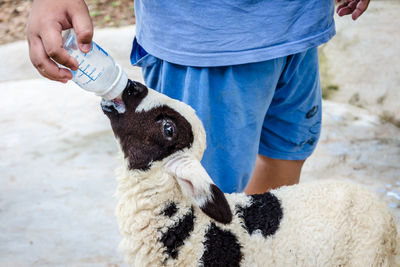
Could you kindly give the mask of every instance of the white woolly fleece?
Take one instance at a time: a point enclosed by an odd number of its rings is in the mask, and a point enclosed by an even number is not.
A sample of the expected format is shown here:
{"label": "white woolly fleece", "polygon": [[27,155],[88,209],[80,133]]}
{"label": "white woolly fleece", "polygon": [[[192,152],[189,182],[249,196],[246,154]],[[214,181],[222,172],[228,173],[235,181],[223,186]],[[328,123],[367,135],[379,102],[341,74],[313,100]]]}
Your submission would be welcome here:
{"label": "white woolly fleece", "polygon": [[[157,162],[153,162],[151,168],[146,171],[129,171],[127,160],[122,157],[122,164],[118,171],[118,186],[117,193],[119,200],[116,214],[123,239],[120,246],[125,253],[126,261],[132,266],[202,266],[201,258],[204,252],[205,235],[212,222],[220,228],[229,231],[235,235],[241,246],[242,259],[241,266],[283,266],[356,266],[400,266],[400,256],[399,239],[393,217],[385,205],[374,196],[359,186],[341,182],[333,181],[300,184],[271,191],[279,200],[283,213],[278,230],[271,236],[265,237],[257,231],[250,234],[243,226],[243,220],[234,213],[237,205],[247,207],[251,205],[251,197],[243,194],[225,194],[234,215],[231,223],[226,225],[214,221],[201,211],[196,203],[196,196],[188,197],[182,193],[183,186],[179,185],[179,177],[199,178],[201,181],[192,180],[194,187],[204,190],[204,186],[210,182],[208,175],[202,174],[203,169],[199,163],[205,148],[205,133],[200,121],[190,107],[180,102],[169,98],[150,89],[148,94],[136,110],[143,111],[162,105],[167,105],[182,114],[192,126],[194,134],[194,142],[192,148],[186,149]],[[176,259],[171,259],[165,252],[165,248],[160,241],[161,235],[189,210],[193,205],[195,218],[193,230],[180,248]],[[171,217],[160,216],[165,204],[173,201],[178,204],[178,212]],[[187,164],[188,169],[175,166],[173,161],[177,156],[190,159]],[[199,164],[193,163],[196,158]]]}

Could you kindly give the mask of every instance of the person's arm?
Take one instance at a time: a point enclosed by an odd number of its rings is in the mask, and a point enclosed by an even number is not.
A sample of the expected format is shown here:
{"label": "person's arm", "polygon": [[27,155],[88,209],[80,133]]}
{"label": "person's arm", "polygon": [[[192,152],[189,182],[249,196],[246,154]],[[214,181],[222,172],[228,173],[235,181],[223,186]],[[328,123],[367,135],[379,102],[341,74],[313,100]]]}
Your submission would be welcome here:
{"label": "person's arm", "polygon": [[364,12],[368,7],[370,0],[336,0],[337,3],[341,3],[337,8],[336,13],[340,16],[348,15],[350,14],[352,15],[352,19],[355,20],[363,14]]}
{"label": "person's arm", "polygon": [[73,28],[76,33],[79,46],[82,52],[87,52],[90,50],[93,33],[93,25],[86,5],[83,0],[35,0],[27,23],[27,36],[29,47],[29,54],[32,63],[42,76],[55,81],[66,82],[72,78],[71,72],[63,68],[59,68],[55,62],[59,63],[73,70],[78,69],[78,63],[76,59],[70,56],[62,46],[62,30]]}

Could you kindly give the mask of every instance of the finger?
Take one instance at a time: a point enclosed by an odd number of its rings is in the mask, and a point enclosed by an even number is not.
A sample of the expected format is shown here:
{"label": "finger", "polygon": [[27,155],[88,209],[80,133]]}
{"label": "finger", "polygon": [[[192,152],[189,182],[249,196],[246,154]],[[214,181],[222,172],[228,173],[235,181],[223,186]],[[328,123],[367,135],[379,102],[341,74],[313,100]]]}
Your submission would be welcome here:
{"label": "finger", "polygon": [[345,2],[341,4],[337,7],[336,11],[339,16],[343,16],[341,15],[342,11],[341,10],[347,7],[349,3],[350,2],[345,1],[347,2]]}
{"label": "finger", "polygon": [[355,0],[353,1],[351,1],[347,3],[347,6],[345,6],[338,11],[338,15],[341,16],[345,15],[352,14],[352,12],[356,9],[357,3],[357,1]]}
{"label": "finger", "polygon": [[347,2],[346,5],[341,8],[338,13],[339,16],[342,16],[351,14],[355,8],[357,3],[356,1],[349,1],[351,2]]}
{"label": "finger", "polygon": [[60,64],[69,68],[73,70],[77,70],[79,66],[77,60],[73,57],[69,55],[67,51],[63,48],[61,30],[61,25],[58,30],[57,27],[52,28],[48,28],[44,31],[40,33],[40,37],[43,43],[44,48],[47,55],[52,59]]}
{"label": "finger", "polygon": [[81,1],[78,5],[71,7],[71,11],[69,14],[71,18],[72,22],[77,38],[78,45],[81,51],[85,53],[89,52],[91,48],[91,44],[93,35],[93,25],[89,13],[87,6]]}
{"label": "finger", "polygon": [[72,79],[72,73],[68,70],[63,68],[59,68],[56,63],[51,60],[46,53],[45,49],[41,40],[38,36],[37,38],[32,38],[30,42],[31,44],[30,48],[29,53],[30,58],[34,66],[39,72],[43,76],[47,78],[52,80],[65,82],[68,80]]}
{"label": "finger", "polygon": [[348,7],[353,10],[355,10],[357,6],[357,5],[359,2],[359,0],[354,0],[350,2],[349,3]]}
{"label": "finger", "polygon": [[352,14],[352,19],[355,20],[363,14],[367,9],[370,1],[368,0],[362,0],[357,4],[356,8]]}

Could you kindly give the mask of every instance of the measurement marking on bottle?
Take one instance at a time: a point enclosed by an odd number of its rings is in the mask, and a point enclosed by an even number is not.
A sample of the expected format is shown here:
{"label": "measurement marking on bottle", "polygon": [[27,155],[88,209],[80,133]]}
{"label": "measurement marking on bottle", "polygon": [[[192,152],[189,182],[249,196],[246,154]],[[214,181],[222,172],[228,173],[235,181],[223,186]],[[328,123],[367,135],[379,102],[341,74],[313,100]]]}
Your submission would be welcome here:
{"label": "measurement marking on bottle", "polygon": [[[108,55],[109,54],[98,45],[96,44],[97,49],[98,49],[103,52],[107,57]],[[92,44],[92,50],[93,48],[93,42]]]}
{"label": "measurement marking on bottle", "polygon": [[[96,68],[94,68],[90,74],[88,74],[91,78],[92,76],[92,75],[96,70]],[[97,77],[96,78],[97,80]]]}
{"label": "measurement marking on bottle", "polygon": [[86,66],[83,71],[83,72],[87,72],[86,71],[90,66],[90,64],[86,65]]}
{"label": "measurement marking on bottle", "polygon": [[79,69],[81,72],[82,74],[78,77],[82,77],[80,76],[84,75],[90,79],[91,81],[95,81],[97,78],[97,76],[94,80],[91,76],[91,74],[93,74],[93,73],[96,69],[93,70],[92,73],[89,74],[88,74],[85,72],[87,68],[87,66],[83,71],[80,67]]}
{"label": "measurement marking on bottle", "polygon": [[[74,71],[71,70],[74,82],[86,90],[95,92],[100,90],[103,88],[96,89],[96,83],[104,83],[106,87],[109,87],[109,80],[113,78],[115,74],[115,70],[111,72],[111,67],[117,67],[112,58],[106,58],[109,57],[108,53],[94,42],[91,43],[91,49],[87,54],[80,51],[76,40],[76,36],[73,30],[68,31],[68,38],[63,38],[64,46],[70,55],[76,59],[79,64],[78,69]],[[120,74],[121,68],[119,66],[117,69]]]}

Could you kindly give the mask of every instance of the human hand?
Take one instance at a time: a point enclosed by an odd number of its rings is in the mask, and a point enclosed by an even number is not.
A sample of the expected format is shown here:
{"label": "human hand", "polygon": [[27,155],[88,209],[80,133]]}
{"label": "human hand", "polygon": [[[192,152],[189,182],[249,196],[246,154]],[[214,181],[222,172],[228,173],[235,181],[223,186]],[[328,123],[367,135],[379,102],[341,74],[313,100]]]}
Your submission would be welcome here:
{"label": "human hand", "polygon": [[68,70],[64,68],[60,68],[55,62],[74,70],[78,69],[78,63],[76,59],[69,55],[67,51],[63,48],[61,31],[73,27],[76,33],[79,47],[81,51],[85,53],[90,51],[93,32],[93,25],[86,5],[83,0],[34,0],[27,25],[27,36],[29,47],[29,55],[32,63],[41,75],[49,79],[65,83],[72,78],[72,73]]}
{"label": "human hand", "polygon": [[340,16],[342,16],[352,14],[352,19],[355,20],[363,14],[364,12],[368,7],[370,0],[336,0],[337,3],[341,3],[337,8],[336,13]]}

